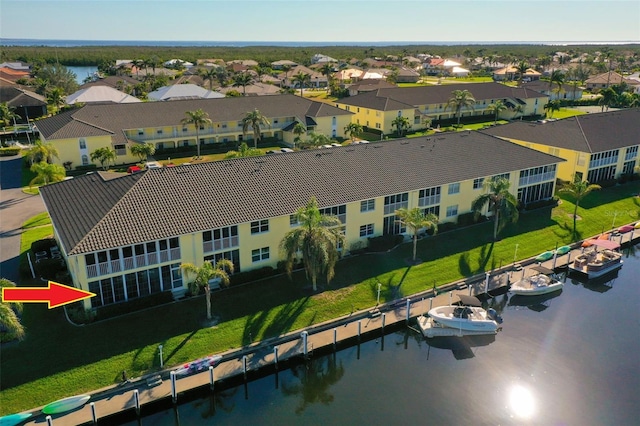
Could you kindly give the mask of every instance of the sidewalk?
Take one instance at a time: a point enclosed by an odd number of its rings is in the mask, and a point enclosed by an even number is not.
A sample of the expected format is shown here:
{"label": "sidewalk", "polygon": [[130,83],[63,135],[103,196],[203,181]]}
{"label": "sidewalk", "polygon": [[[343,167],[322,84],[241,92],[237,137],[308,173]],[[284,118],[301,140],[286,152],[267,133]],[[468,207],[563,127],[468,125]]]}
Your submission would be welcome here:
{"label": "sidewalk", "polygon": [[[482,274],[441,287],[435,292],[431,290],[369,309],[356,312],[341,318],[290,333],[279,338],[259,342],[243,348],[222,353],[222,361],[211,370],[176,379],[176,390],[178,404],[184,393],[208,389],[221,380],[243,382],[246,375],[250,380],[262,369],[269,374],[277,369],[279,364],[287,362],[303,362],[305,355],[311,356],[314,351],[332,351],[358,340],[384,334],[386,329],[402,326],[414,318],[427,312],[430,308],[449,304],[457,293],[478,295],[506,288],[509,282],[512,265],[508,265],[487,275]],[[99,422],[107,425],[105,417],[113,416],[126,411],[135,419],[135,391],[138,393],[139,406],[144,410],[147,404],[156,403],[172,404],[171,370],[165,370],[159,373],[131,380],[127,383],[108,387],[92,393],[90,402],[78,410],[63,414],[51,416],[53,426],[93,425],[93,409]],[[565,266],[581,252],[580,243],[575,243],[570,252],[555,259],[556,269]],[[623,234],[614,239],[624,245],[640,242],[640,229],[638,232]],[[25,425],[40,425],[46,420],[40,409],[32,410],[34,417]],[[535,263],[534,258],[518,262],[524,269],[516,274],[530,275],[527,266]],[[163,381],[156,385],[149,385],[148,381],[159,375]],[[547,268],[553,268],[553,259],[542,263]],[[211,381],[212,373],[214,378],[213,385]]]}

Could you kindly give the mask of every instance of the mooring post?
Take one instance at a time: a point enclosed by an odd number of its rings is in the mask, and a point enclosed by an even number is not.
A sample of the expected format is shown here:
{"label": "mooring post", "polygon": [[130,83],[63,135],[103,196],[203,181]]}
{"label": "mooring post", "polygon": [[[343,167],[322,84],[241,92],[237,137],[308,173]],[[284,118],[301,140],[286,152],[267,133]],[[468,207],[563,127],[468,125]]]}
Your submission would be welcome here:
{"label": "mooring post", "polygon": [[209,374],[210,384],[210,388],[213,392],[214,388],[215,380],[214,368],[213,366],[209,366]]}
{"label": "mooring post", "polygon": [[53,426],[53,421],[51,416],[49,415],[47,415],[46,418],[47,426]]}
{"label": "mooring post", "polygon": [[488,288],[489,284],[490,272],[486,272],[485,287],[485,294],[488,294]]}
{"label": "mooring post", "polygon": [[568,267],[570,265],[571,261],[571,249],[568,253],[567,266]]}
{"label": "mooring post", "polygon": [[171,388],[172,400],[174,404],[177,402],[176,376],[175,371],[171,371],[170,374],[171,384]]}
{"label": "mooring post", "polygon": [[95,405],[95,403],[91,401],[89,405],[91,410],[92,420],[93,424],[97,424],[97,415]]}
{"label": "mooring post", "polygon": [[361,335],[361,320],[360,321],[359,319],[357,324],[358,326],[357,335],[359,339]]}
{"label": "mooring post", "polygon": [[276,369],[278,368],[278,348],[276,345],[274,348],[274,361]]}
{"label": "mooring post", "polygon": [[138,389],[134,389],[134,401],[136,414],[139,416],[140,414],[140,402],[139,393]]}
{"label": "mooring post", "polygon": [[333,331],[333,341],[334,351],[337,345],[337,328],[334,328]]}
{"label": "mooring post", "polygon": [[308,345],[307,347],[308,339],[308,335],[307,331],[302,331],[301,334],[303,346],[303,353],[305,357],[307,356],[308,352]]}
{"label": "mooring post", "polygon": [[408,324],[411,315],[410,314],[411,304],[411,300],[409,299],[407,299],[406,304],[406,309],[407,313],[406,316],[406,321]]}
{"label": "mooring post", "polygon": [[159,345],[159,354],[160,368],[163,368],[163,345]]}
{"label": "mooring post", "polygon": [[248,359],[246,355],[243,355],[242,360],[243,368],[243,372],[245,380],[246,380],[247,376],[247,363]]}
{"label": "mooring post", "polygon": [[384,313],[382,313],[382,330],[384,331],[385,324],[386,314]]}

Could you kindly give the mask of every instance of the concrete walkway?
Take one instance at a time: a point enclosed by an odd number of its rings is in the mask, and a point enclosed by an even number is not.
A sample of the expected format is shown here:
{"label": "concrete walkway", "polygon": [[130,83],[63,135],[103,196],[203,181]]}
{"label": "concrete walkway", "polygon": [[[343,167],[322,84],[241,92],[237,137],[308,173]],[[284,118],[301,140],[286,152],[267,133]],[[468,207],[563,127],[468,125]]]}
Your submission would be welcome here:
{"label": "concrete walkway", "polygon": [[[206,370],[193,375],[176,379],[176,394],[178,403],[185,392],[208,389],[212,387],[211,374],[214,378],[213,387],[221,380],[242,383],[246,376],[250,380],[261,369],[269,373],[277,370],[277,364],[288,362],[304,362],[305,354],[310,357],[315,352],[332,351],[358,341],[383,335],[386,329],[402,327],[413,323],[416,317],[427,313],[430,308],[449,304],[456,294],[480,295],[486,292],[505,291],[511,275],[513,281],[520,279],[521,275],[530,275],[534,272],[528,267],[535,264],[534,258],[519,262],[523,267],[522,271],[512,273],[510,265],[492,272],[488,277],[484,274],[449,284],[446,288],[440,287],[436,293],[432,290],[388,303],[377,307],[353,313],[348,316],[291,333],[276,339],[270,339],[239,349],[220,354],[223,360],[210,371]],[[93,424],[94,413],[100,423],[109,424],[109,419],[104,418],[128,412],[135,419],[136,391],[140,407],[144,410],[146,404],[162,402],[171,407],[172,398],[171,369],[136,379],[123,384],[112,386],[93,392],[89,404],[69,413],[52,416],[52,425],[57,426]],[[555,268],[563,268],[582,251],[579,244],[574,244],[571,252],[555,259]],[[640,230],[625,234],[613,238],[622,244],[634,244],[640,242]],[[26,425],[39,425],[46,421],[39,408],[32,411],[34,417]],[[541,263],[552,270],[554,260]],[[158,384],[148,385],[155,377],[160,376]],[[306,350],[303,342],[307,339]]]}
{"label": "concrete walkway", "polygon": [[19,156],[14,157],[0,157],[0,276],[17,283],[19,279],[19,267],[20,245],[22,231],[21,227],[24,222],[35,215],[46,211],[42,198],[38,196],[25,194],[21,189],[21,169],[23,159]]}

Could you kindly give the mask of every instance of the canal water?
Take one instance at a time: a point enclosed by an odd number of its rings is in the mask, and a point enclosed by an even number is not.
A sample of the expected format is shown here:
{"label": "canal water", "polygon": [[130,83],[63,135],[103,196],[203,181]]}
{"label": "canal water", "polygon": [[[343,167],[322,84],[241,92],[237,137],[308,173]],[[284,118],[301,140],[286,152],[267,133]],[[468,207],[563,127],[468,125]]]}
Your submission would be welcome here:
{"label": "canal water", "polygon": [[477,336],[473,339],[444,338],[426,339],[414,331],[405,328],[328,355],[312,357],[310,361],[291,366],[278,372],[228,389],[222,389],[142,418],[126,425],[297,425],[394,425],[398,424],[475,425],[638,425],[640,420],[640,280],[640,246],[625,250],[624,266],[618,272],[599,280],[583,283],[569,276],[562,292],[530,300],[507,293],[487,300],[504,318],[503,329],[495,336]]}

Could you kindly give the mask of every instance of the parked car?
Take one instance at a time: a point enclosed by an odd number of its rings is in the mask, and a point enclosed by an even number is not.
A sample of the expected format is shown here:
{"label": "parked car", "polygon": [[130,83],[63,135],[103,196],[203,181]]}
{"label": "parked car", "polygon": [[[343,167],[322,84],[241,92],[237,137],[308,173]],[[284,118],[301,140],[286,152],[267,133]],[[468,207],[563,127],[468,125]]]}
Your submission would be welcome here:
{"label": "parked car", "polygon": [[153,161],[149,162],[146,162],[145,165],[145,169],[148,169],[146,170],[161,168],[162,166],[159,162]]}
{"label": "parked car", "polygon": [[280,151],[280,152],[285,153],[294,152],[294,150],[290,148],[282,148]]}

